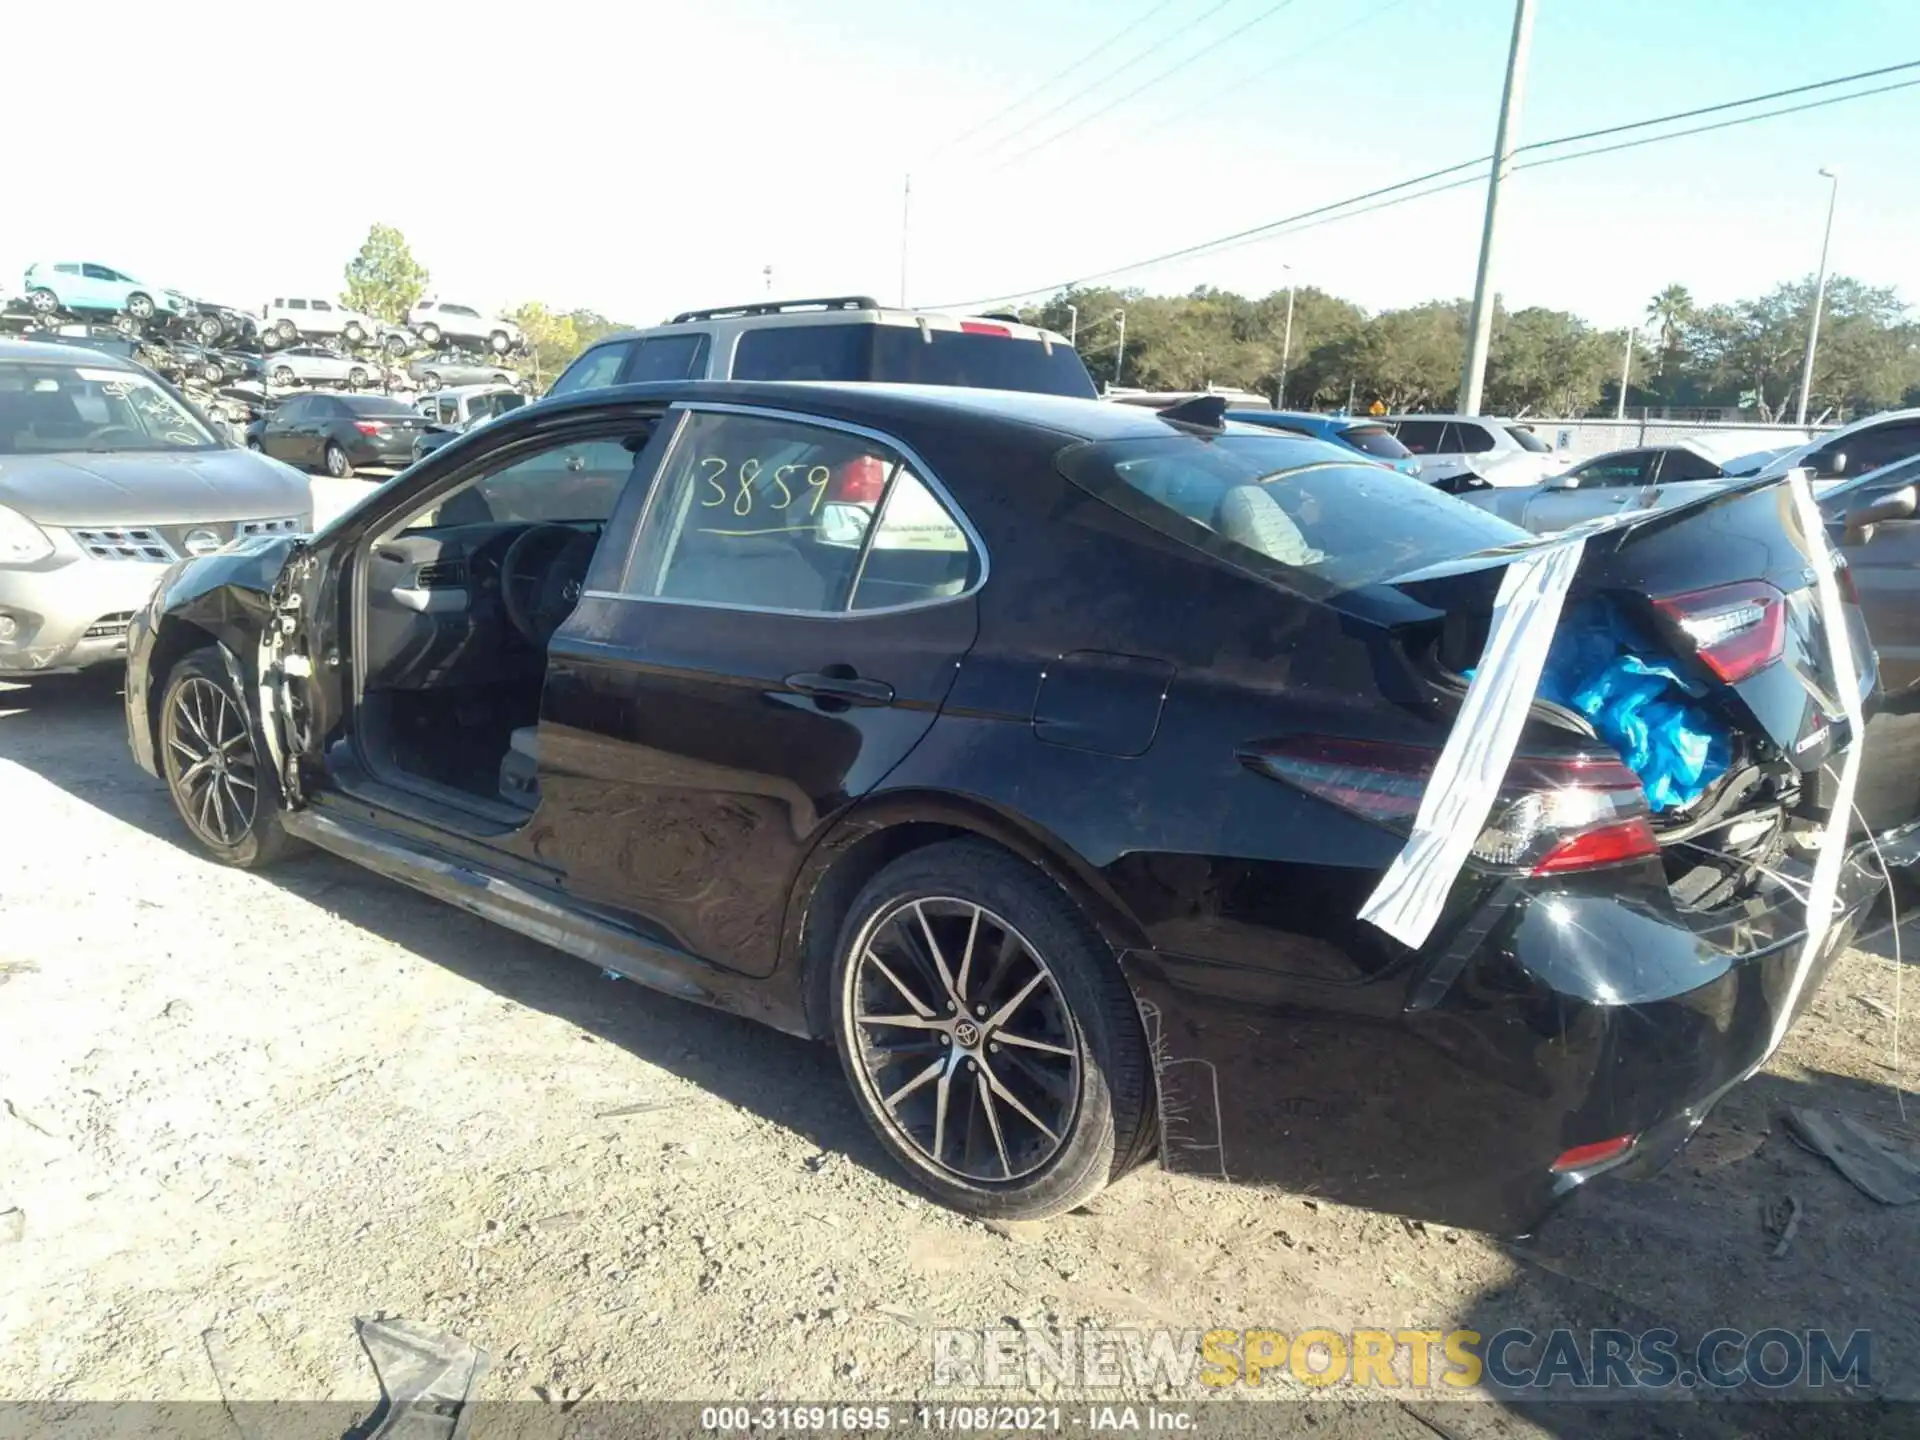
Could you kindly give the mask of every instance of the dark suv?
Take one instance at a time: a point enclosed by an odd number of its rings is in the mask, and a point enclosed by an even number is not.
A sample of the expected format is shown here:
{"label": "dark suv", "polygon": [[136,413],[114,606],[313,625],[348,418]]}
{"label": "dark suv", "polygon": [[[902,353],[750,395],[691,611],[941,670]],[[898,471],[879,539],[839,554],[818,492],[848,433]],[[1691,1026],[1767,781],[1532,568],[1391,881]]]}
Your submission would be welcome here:
{"label": "dark suv", "polygon": [[918,383],[1096,398],[1096,388],[1079,356],[1064,337],[1002,317],[965,317],[888,307],[869,297],[855,296],[754,304],[681,313],[662,326],[610,335],[581,353],[547,392],[555,396],[624,383],[693,379]]}

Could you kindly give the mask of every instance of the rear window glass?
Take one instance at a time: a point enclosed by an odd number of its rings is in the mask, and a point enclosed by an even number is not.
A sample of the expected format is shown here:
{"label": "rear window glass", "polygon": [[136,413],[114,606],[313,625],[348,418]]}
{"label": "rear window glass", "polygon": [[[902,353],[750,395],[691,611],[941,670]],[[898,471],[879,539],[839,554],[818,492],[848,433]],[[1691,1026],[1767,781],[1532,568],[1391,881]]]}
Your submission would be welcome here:
{"label": "rear window glass", "polygon": [[1375,425],[1351,426],[1340,432],[1340,440],[1364,453],[1383,459],[1396,460],[1407,458],[1411,453],[1386,427]]}
{"label": "rear window glass", "polygon": [[650,338],[640,343],[625,381],[631,383],[697,378],[704,374],[709,338],[704,332],[681,335]]}
{"label": "rear window glass", "polygon": [[583,390],[602,388],[613,384],[633,344],[631,339],[602,345],[584,352],[555,381],[548,392],[551,397]]}
{"label": "rear window glass", "polygon": [[1384,466],[1327,459],[1326,448],[1277,436],[1181,436],[1081,444],[1062,453],[1059,467],[1072,481],[1155,528],[1256,573],[1267,574],[1308,593],[1333,593],[1380,581],[1469,553],[1527,539],[1524,530]]}
{"label": "rear window glass", "polygon": [[845,324],[773,326],[745,331],[738,340],[731,377],[738,380],[912,383],[995,389],[1095,398],[1097,391],[1076,351],[1060,342],[1048,347],[1036,340],[944,330],[921,331],[916,325]]}
{"label": "rear window glass", "polygon": [[412,416],[416,412],[405,403],[390,397],[361,395],[337,396],[338,401],[351,414],[365,416]]}
{"label": "rear window glass", "polygon": [[1397,430],[1397,439],[1412,454],[1429,454],[1438,452],[1446,427],[1443,422],[1422,420],[1408,420],[1400,423]]}
{"label": "rear window glass", "polygon": [[1534,432],[1524,426],[1508,426],[1507,430],[1511,437],[1519,443],[1523,449],[1533,453],[1551,453],[1551,447],[1537,436]]}

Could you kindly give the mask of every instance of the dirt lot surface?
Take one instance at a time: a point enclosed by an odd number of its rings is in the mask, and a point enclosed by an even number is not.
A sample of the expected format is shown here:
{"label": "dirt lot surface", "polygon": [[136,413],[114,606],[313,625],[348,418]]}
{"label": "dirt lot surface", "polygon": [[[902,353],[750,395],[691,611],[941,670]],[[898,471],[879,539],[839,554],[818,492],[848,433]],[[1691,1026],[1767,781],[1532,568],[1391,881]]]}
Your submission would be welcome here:
{"label": "dirt lot surface", "polygon": [[[1143,1172],[1083,1212],[1046,1225],[982,1226],[928,1205],[902,1187],[856,1113],[830,1051],[650,993],[325,856],[254,875],[221,869],[192,849],[161,787],[128,760],[116,682],[87,676],[0,690],[0,1213],[0,1287],[0,1398],[117,1398],[374,1400],[379,1391],[354,1335],[355,1316],[402,1316],[460,1335],[490,1353],[481,1398],[927,1397],[936,1327],[1425,1328],[1675,1327],[1688,1342],[1715,1326],[1870,1329],[1878,1393],[1914,1397],[1920,1345],[1914,1210],[1879,1206],[1788,1136],[1779,1116],[1789,1103],[1849,1110],[1902,1134],[1890,1069],[1897,979],[1888,935],[1842,957],[1809,1017],[1764,1074],[1729,1098],[1683,1161],[1655,1182],[1594,1188],[1524,1244],[1432,1228],[1326,1203]],[[1764,1411],[1698,1404],[1525,1410],[1401,1391],[1286,1406],[1286,1430],[1396,1436],[1887,1434],[1903,1416],[1870,1403]],[[1790,1197],[1800,1214],[1783,1255],[1761,1211]],[[1239,1400],[1305,1393],[1273,1383]],[[217,1376],[204,1332],[225,1342]]]}

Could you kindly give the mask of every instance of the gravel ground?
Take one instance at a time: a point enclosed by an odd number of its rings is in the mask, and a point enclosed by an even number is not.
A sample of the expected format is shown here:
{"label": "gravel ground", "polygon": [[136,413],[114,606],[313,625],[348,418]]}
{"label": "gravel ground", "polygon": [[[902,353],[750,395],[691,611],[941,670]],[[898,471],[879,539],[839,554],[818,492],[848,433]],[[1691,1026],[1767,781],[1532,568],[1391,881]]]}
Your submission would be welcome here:
{"label": "gravel ground", "polygon": [[[902,1187],[856,1113],[830,1051],[647,992],[327,856],[312,856],[257,876],[220,869],[191,849],[161,787],[127,759],[115,680],[93,675],[0,689],[0,1187],[0,1222],[0,1398],[216,1399],[221,1393],[202,1333],[224,1335],[227,1398],[371,1401],[379,1392],[353,1333],[354,1316],[402,1316],[461,1335],[491,1355],[482,1398],[906,1398],[929,1395],[935,1327],[1432,1328],[1671,1325],[1689,1337],[1716,1326],[1871,1329],[1877,1389],[1911,1397],[1920,1342],[1912,1210],[1880,1207],[1788,1137],[1778,1117],[1787,1103],[1850,1109],[1902,1134],[1890,1066],[1897,977],[1888,934],[1842,957],[1811,1014],[1764,1074],[1730,1098],[1682,1162],[1654,1182],[1593,1189],[1525,1244],[1430,1228],[1321,1201],[1142,1173],[1076,1215],[1045,1225],[981,1225],[926,1204]],[[1594,1415],[1351,1392],[1313,1407],[1318,1434],[1474,1436],[1596,1433]],[[1617,1434],[1835,1434],[1871,1406],[1760,1413],[1688,1405],[1628,1408]],[[1760,1209],[1791,1195],[1801,1210],[1792,1246],[1778,1259]]]}

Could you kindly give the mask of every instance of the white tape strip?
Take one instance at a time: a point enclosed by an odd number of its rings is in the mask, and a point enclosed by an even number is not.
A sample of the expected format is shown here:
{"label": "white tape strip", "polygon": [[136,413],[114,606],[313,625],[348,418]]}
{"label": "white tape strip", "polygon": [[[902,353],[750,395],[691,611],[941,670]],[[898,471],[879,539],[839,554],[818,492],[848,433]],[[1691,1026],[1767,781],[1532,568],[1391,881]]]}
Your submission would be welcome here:
{"label": "white tape strip", "polygon": [[1840,874],[1848,849],[1848,833],[1865,741],[1858,668],[1853,653],[1850,629],[1840,596],[1824,521],[1813,495],[1806,469],[1790,471],[1789,491],[1806,536],[1816,575],[1815,585],[1844,716],[1848,723],[1850,742],[1843,760],[1832,813],[1825,827],[1810,886],[1803,944],[1787,993],[1776,1014],[1772,1036],[1765,1055],[1751,1068],[1756,1071],[1783,1041],[1815,961],[1821,951],[1833,921]]}
{"label": "white tape strip", "polygon": [[1359,916],[1416,949],[1425,943],[1495,802],[1525,724],[1568,589],[1583,556],[1587,534],[1578,531],[1559,543],[1528,551],[1508,565],[1498,593],[1483,654],[1425,791],[1409,840],[1360,911]]}

